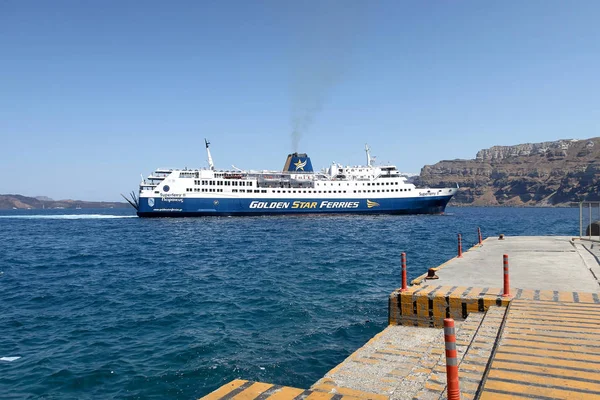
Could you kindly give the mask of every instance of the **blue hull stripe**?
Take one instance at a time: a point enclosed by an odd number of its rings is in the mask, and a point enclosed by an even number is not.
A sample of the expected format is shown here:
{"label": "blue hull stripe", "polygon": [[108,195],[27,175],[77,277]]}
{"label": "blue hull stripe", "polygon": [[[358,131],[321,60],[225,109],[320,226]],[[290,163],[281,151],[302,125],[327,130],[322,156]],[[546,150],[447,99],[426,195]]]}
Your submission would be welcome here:
{"label": "blue hull stripe", "polygon": [[234,198],[171,198],[163,199],[159,197],[151,199],[141,198],[137,215],[141,217],[174,217],[197,216],[241,216],[264,215],[305,214],[339,214],[344,213],[367,214],[436,214],[443,213],[448,202],[452,196],[429,196],[425,197],[372,199],[301,199],[297,200],[276,198],[256,199]]}

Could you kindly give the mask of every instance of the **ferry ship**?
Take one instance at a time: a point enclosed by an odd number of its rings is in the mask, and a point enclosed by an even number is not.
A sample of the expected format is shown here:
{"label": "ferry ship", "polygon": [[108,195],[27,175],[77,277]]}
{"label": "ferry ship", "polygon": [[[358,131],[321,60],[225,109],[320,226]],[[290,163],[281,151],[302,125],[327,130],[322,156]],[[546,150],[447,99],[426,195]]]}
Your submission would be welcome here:
{"label": "ferry ship", "polygon": [[140,182],[138,195],[132,192],[129,203],[136,208],[138,217],[228,216],[240,216],[294,214],[334,214],[343,213],[366,214],[441,214],[458,188],[418,188],[407,180],[394,165],[374,165],[369,146],[365,145],[367,164],[363,166],[345,166],[335,163],[319,172],[313,171],[311,160],[306,154],[294,153],[288,155],[282,171],[245,171],[241,170],[225,171],[215,169],[209,147],[210,142],[205,141],[209,167],[200,169],[158,169]]}

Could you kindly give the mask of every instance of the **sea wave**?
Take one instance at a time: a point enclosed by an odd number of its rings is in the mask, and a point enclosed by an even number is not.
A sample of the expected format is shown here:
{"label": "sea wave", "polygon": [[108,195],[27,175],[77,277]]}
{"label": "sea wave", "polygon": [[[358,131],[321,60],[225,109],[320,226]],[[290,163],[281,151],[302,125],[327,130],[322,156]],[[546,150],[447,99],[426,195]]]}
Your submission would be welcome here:
{"label": "sea wave", "polygon": [[83,214],[79,215],[75,214],[63,214],[59,215],[1,215],[0,218],[3,219],[62,219],[69,220],[92,219],[110,219],[133,218],[137,218],[137,215],[113,215],[91,214]]}

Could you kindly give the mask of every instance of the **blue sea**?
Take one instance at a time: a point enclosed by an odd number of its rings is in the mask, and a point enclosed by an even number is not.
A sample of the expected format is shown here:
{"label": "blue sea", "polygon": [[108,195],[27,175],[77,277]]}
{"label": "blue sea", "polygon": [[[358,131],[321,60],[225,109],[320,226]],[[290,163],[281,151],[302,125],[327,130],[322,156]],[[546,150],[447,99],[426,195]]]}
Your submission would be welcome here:
{"label": "blue sea", "polygon": [[0,399],[76,399],[99,398],[138,399],[156,398],[195,399],[236,378],[307,388],[387,325],[387,295],[400,285],[400,252],[407,252],[409,280],[456,255],[456,234],[462,233],[466,249],[477,242],[477,226],[481,227],[484,236],[511,235],[574,235],[579,232],[578,208],[449,208],[444,216],[329,216],[139,219],[129,210],[8,210],[0,213]]}

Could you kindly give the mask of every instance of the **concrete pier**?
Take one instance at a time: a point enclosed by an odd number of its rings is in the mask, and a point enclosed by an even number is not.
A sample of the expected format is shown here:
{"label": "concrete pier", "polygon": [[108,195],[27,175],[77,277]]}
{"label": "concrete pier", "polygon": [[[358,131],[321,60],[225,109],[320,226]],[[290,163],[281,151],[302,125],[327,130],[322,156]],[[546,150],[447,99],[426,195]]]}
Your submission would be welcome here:
{"label": "concrete pier", "polygon": [[600,277],[600,267],[595,256],[600,244],[585,241],[573,240],[569,237],[506,237],[502,240],[495,238],[487,238],[481,246],[476,246],[463,253],[463,258],[455,258],[434,269],[439,280],[426,280],[426,274],[414,280],[413,284],[423,283],[449,286],[502,288],[502,268],[503,254],[507,254],[509,258],[511,286],[525,289],[594,292],[600,289],[596,277]]}
{"label": "concrete pier", "polygon": [[[519,398],[574,399],[600,398],[600,244],[567,237],[505,237],[504,239],[490,238],[431,271],[436,279],[429,279],[426,274],[414,280],[407,291],[396,290],[389,296],[389,326],[328,373],[308,389],[295,389],[261,383],[235,381],[208,395],[205,399],[337,399],[446,399],[444,340],[441,328],[444,318],[453,318],[456,322],[459,377],[462,399],[508,399]],[[510,280],[509,296],[503,296],[503,254],[508,255]]]}

